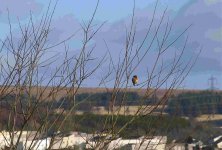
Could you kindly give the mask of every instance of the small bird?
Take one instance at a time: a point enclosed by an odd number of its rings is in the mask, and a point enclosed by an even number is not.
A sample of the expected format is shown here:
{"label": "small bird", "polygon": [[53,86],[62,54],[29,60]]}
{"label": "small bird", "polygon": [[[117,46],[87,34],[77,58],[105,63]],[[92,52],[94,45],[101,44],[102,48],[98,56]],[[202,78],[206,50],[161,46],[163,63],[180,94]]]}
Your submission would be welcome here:
{"label": "small bird", "polygon": [[138,83],[138,79],[137,75],[134,75],[132,79],[132,82],[134,86]]}

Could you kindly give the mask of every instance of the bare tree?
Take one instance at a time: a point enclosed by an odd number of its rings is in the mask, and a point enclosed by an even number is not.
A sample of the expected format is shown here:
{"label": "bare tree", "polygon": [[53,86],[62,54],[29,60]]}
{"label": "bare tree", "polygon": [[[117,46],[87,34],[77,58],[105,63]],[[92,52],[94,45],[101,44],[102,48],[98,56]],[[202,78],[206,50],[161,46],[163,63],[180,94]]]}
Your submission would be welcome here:
{"label": "bare tree", "polygon": [[[174,90],[178,88],[187,76],[195,63],[198,55],[190,58],[185,62],[183,61],[183,57],[186,47],[188,40],[188,35],[180,51],[175,53],[173,60],[169,63],[164,62],[165,54],[169,52],[171,47],[181,38],[185,36],[185,34],[191,25],[185,28],[178,36],[171,39],[171,33],[174,28],[173,24],[168,20],[164,23],[166,19],[166,13],[167,9],[165,9],[158,24],[156,26],[154,23],[158,1],[155,7],[151,21],[146,31],[145,35],[139,44],[134,44],[137,37],[135,17],[135,2],[134,4],[133,13],[131,18],[131,22],[128,29],[126,27],[125,48],[123,55],[119,56],[119,61],[115,64],[112,58],[110,58],[110,64],[111,68],[104,77],[101,82],[105,87],[110,75],[111,77],[113,72],[114,76],[114,85],[111,90],[112,96],[110,100],[110,114],[107,118],[108,121],[104,123],[104,128],[109,128],[111,123],[111,127],[108,133],[113,135],[112,136],[111,140],[115,139],[118,135],[121,132],[135,120],[140,116],[152,116],[159,107],[162,112],[158,115],[161,117],[170,96],[173,94]],[[115,131],[115,126],[119,118],[120,112],[121,108],[125,107],[125,101],[127,101],[127,92],[132,88],[131,79],[135,71],[144,60],[147,56],[154,57],[150,55],[152,47],[156,44],[155,50],[157,51],[152,68],[148,68],[146,80],[142,81],[137,86],[139,91],[141,89],[146,89],[142,99],[138,100],[139,104],[136,113],[134,113],[132,119],[124,125],[119,129]],[[151,96],[156,94],[164,88],[164,93],[155,104],[151,106],[144,103]],[[148,126],[147,129],[151,128],[148,133],[144,137],[143,141],[149,136],[155,135],[156,132],[152,130],[152,128]],[[121,91],[124,93],[119,103],[117,101],[117,97]],[[100,149],[104,144],[99,143],[96,147]],[[111,56],[108,44],[105,42],[107,46],[107,49],[111,57]],[[155,32],[152,35],[152,30]],[[149,145],[148,143],[147,149]],[[169,84],[166,86],[164,85]]]}
{"label": "bare tree", "polygon": [[[52,19],[56,6],[50,3],[45,14],[43,14],[39,22],[34,22],[31,12],[28,23],[24,26],[19,22],[20,36],[17,41],[13,32],[9,18],[10,33],[5,40],[1,40],[1,61],[0,78],[1,86],[0,91],[1,109],[4,109],[7,120],[6,130],[9,132],[9,140],[4,130],[2,134],[7,142],[6,145],[11,149],[16,149],[21,141],[26,141],[26,149],[34,149],[38,146],[40,137],[47,137],[51,131],[55,133],[61,130],[65,127],[70,116],[76,116],[75,110],[80,104],[89,100],[92,94],[80,102],[76,101],[76,96],[83,83],[97,71],[105,60],[109,62],[109,69],[100,81],[100,85],[106,88],[108,92],[112,92],[109,108],[109,114],[103,124],[104,131],[100,134],[108,133],[107,136],[112,135],[110,139],[104,138],[98,141],[97,145],[92,145],[92,149],[103,149],[139,116],[147,116],[152,115],[156,109],[164,110],[166,104],[174,89],[178,88],[190,71],[197,58],[191,58],[186,62],[182,62],[182,58],[187,45],[188,37],[179,52],[175,54],[172,62],[165,64],[163,59],[170,48],[174,44],[181,38],[190,27],[185,28],[178,36],[170,40],[171,33],[174,28],[172,24],[168,21],[164,24],[167,8],[163,13],[159,22],[155,27],[154,20],[156,16],[157,2],[154,10],[151,21],[144,36],[139,44],[135,44],[135,40],[137,36],[135,16],[135,3],[134,6],[130,24],[126,29],[125,48],[118,62],[114,62],[110,52],[108,43],[105,41],[107,48],[107,53],[98,60],[92,57],[95,47],[90,47],[89,44],[100,29],[104,23],[97,25],[94,24],[94,20],[98,7],[99,1],[98,1],[91,18],[88,22],[83,23],[80,29],[76,29],[77,32],[82,32],[83,36],[82,42],[82,46],[78,54],[70,56],[68,51],[67,40],[74,38],[76,33],[56,44],[52,45],[48,44],[48,40],[51,28]],[[146,79],[137,85],[138,90],[143,89],[146,91],[142,99],[138,100],[139,105],[131,120],[117,130],[115,128],[121,109],[126,107],[127,93],[132,89],[131,78],[136,70],[148,55],[155,44],[157,53],[152,67],[147,72]],[[60,56],[57,54],[45,59],[45,56],[55,47],[64,45],[64,50],[65,56],[60,64],[56,61]],[[56,108],[60,111],[56,114],[54,107],[57,98],[62,94],[67,96],[72,103],[65,109],[61,109],[65,100]],[[167,82],[163,96],[151,106],[145,104],[145,100],[155,94],[164,87]],[[55,134],[51,134],[48,149],[51,149],[58,139]],[[109,79],[114,77],[114,83],[112,88],[108,88],[106,85]],[[25,130],[31,130],[36,132],[30,132],[24,136]],[[124,93],[121,97],[121,99],[117,99],[120,92]],[[95,66],[90,66],[91,62],[96,62]],[[148,135],[155,133],[150,129]],[[162,34],[159,29],[164,29]],[[27,144],[31,138],[31,143]],[[154,34],[150,33],[154,30]],[[3,55],[6,51],[7,55]],[[128,113],[128,109],[124,109]],[[158,115],[162,116],[162,112]],[[145,134],[144,140],[147,138]]]}

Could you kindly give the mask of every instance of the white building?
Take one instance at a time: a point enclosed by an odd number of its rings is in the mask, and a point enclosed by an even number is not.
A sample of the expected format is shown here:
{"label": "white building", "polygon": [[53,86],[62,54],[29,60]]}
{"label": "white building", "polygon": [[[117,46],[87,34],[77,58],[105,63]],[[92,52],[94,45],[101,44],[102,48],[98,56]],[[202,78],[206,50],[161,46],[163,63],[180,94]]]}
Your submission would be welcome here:
{"label": "white building", "polygon": [[5,147],[10,145],[11,140],[9,132],[3,131],[0,133],[0,149],[4,149]]}
{"label": "white building", "polygon": [[[18,144],[17,148],[18,150],[29,149],[30,147],[34,147],[30,149],[37,150],[45,149],[47,148],[46,145],[49,144],[50,139],[40,139],[39,137],[39,133],[35,131],[16,131],[12,132],[2,131],[0,133],[0,149],[4,149],[5,147],[9,147],[13,144],[14,145]],[[11,142],[12,140],[13,138],[13,142]]]}
{"label": "white building", "polygon": [[185,150],[185,143],[172,143],[168,145],[167,144],[166,150]]}
{"label": "white building", "polygon": [[51,138],[44,138],[46,139],[31,140],[26,140],[19,142],[18,147],[17,145],[17,150],[30,150],[28,149],[37,150],[47,150],[45,149],[49,148]]}
{"label": "white building", "polygon": [[213,139],[214,144],[218,147],[216,148],[222,149],[222,135],[220,136],[219,136]]}
{"label": "white building", "polygon": [[[148,149],[157,150],[165,150],[167,139],[167,137],[165,136],[154,136],[150,138],[148,138],[142,137],[138,139],[125,139],[119,138],[115,140],[112,140],[111,142],[107,144],[107,148],[105,148],[109,150],[118,149],[122,147],[127,146],[128,149],[137,150],[150,150]],[[87,143],[86,148],[91,148],[95,149],[96,145],[98,149],[104,146],[106,146],[106,142],[109,140],[104,140],[103,144],[95,141],[90,141]]]}
{"label": "white building", "polygon": [[89,140],[89,135],[88,135],[84,133],[72,132],[68,135],[62,135],[55,137],[53,144],[52,149],[56,149],[69,148],[74,148],[72,147],[77,146],[81,149],[85,148],[85,145],[88,138]]}

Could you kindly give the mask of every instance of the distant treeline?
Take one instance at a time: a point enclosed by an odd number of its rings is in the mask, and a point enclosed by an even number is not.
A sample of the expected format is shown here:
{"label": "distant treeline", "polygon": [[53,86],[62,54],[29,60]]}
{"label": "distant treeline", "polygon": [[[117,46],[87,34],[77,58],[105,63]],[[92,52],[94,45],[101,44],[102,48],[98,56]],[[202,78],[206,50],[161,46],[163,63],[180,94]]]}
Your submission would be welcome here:
{"label": "distant treeline", "polygon": [[[115,99],[115,106],[122,105],[134,106],[139,105],[152,105],[158,103],[159,99],[155,94],[148,98],[141,97],[137,92],[128,92],[126,93],[120,92],[114,95],[110,92],[104,93],[97,93],[93,94],[87,93],[77,94],[75,97],[75,102],[73,97],[66,96],[58,100],[40,102],[39,107],[44,106],[48,106],[52,109],[62,108],[63,109],[69,109],[75,104],[78,110],[90,111],[94,106],[103,106],[108,109],[111,99]],[[212,114],[216,113],[218,114],[222,114],[222,92],[206,91],[201,91],[199,92],[188,92],[179,94],[175,96],[170,97],[168,101],[168,106],[165,111],[171,115],[188,116],[197,116],[203,114]],[[20,95],[19,97],[21,104],[18,103],[17,110],[23,109],[23,110],[30,106],[34,106],[37,102],[36,98],[33,96],[24,95]],[[12,104],[16,98],[16,96],[12,94],[1,97],[0,102],[0,109],[11,109]]]}
{"label": "distant treeline", "polygon": [[[168,101],[168,106],[166,110],[165,111],[171,115],[186,116],[195,116],[193,117],[203,114],[213,114],[215,113],[222,114],[222,93],[218,92],[210,91],[202,91],[198,92],[188,92],[179,94],[176,96],[171,96]],[[78,109],[81,110],[90,110],[94,106],[104,106],[106,109],[109,105],[109,103],[112,98],[112,93],[98,93],[91,95],[88,93],[84,93],[80,94],[77,94],[75,98],[75,103],[78,104]],[[125,105],[132,106],[141,105],[150,105],[155,104],[159,101],[158,97],[154,95],[149,98],[144,99],[143,97],[139,95],[135,92],[129,92],[124,94],[123,92],[119,92],[116,97],[115,104],[119,106],[122,102]],[[54,103],[54,108],[58,108],[58,107],[62,108],[67,109],[72,106],[73,102],[73,99],[68,97],[64,97]]]}
{"label": "distant treeline", "polygon": [[111,100],[111,99],[115,99],[115,105],[122,105],[120,104],[132,106],[139,105],[149,105],[154,103],[158,101],[158,98],[154,95],[149,98],[144,99],[144,98],[138,95],[138,93],[134,92],[126,92],[128,93],[119,92],[119,93],[114,95],[110,92],[105,92],[107,93],[99,93],[91,94],[87,93],[77,94],[75,97],[75,102],[73,97],[64,97],[57,101],[52,102],[54,106],[54,108],[60,108],[69,109],[74,103],[78,105],[77,108],[81,110],[89,110],[94,106],[101,106],[108,107]]}
{"label": "distant treeline", "polygon": [[171,99],[169,100],[167,112],[172,115],[178,115],[191,116],[195,116],[193,117],[203,114],[213,114],[217,113],[218,114],[222,114],[222,94],[218,92],[208,91],[202,91],[200,92],[189,92],[180,94],[175,97],[171,97]]}
{"label": "distant treeline", "polygon": [[16,98],[18,101],[18,107],[22,107],[24,110],[24,108],[36,105],[38,102],[38,107],[43,107],[47,106],[51,109],[55,109],[59,108],[68,109],[75,105],[78,110],[91,110],[92,107],[97,106],[101,106],[108,107],[111,100],[115,99],[115,105],[127,105],[131,106],[140,105],[150,105],[156,103],[159,99],[154,95],[149,98],[145,98],[145,99],[136,92],[129,92],[123,93],[125,92],[119,92],[114,95],[110,92],[106,92],[104,93],[96,93],[92,94],[88,93],[84,93],[75,95],[75,98],[68,96],[63,97],[58,100],[42,101],[37,101],[36,97],[23,94],[20,95],[10,94],[0,97],[0,107],[10,109],[11,105],[15,102]]}

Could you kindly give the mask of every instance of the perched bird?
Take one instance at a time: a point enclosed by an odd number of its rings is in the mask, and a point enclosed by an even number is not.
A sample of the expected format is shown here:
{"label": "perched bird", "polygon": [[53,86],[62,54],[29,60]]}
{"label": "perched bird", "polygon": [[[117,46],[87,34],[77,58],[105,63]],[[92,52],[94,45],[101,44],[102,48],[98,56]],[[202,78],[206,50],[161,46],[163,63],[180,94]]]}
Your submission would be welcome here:
{"label": "perched bird", "polygon": [[138,83],[138,79],[137,75],[134,75],[132,79],[132,82],[134,86]]}

